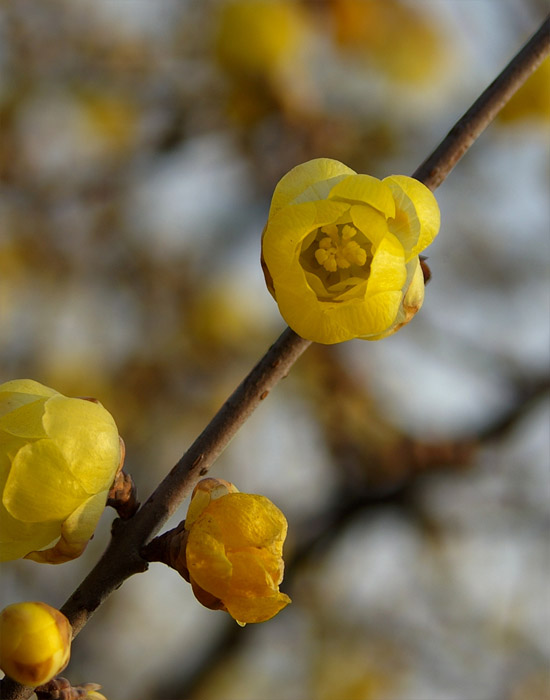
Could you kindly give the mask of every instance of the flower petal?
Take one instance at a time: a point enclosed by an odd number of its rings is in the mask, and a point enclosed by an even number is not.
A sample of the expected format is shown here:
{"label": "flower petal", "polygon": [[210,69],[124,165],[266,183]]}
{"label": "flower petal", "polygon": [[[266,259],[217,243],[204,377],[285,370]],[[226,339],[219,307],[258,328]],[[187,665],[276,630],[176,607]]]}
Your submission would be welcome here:
{"label": "flower petal", "polygon": [[24,557],[40,563],[58,564],[77,558],[83,552],[92,536],[99,520],[104,510],[108,495],[108,490],[92,496],[75,509],[64,522],[61,528],[61,537],[54,547],[39,551],[31,551]]}
{"label": "flower petal", "polygon": [[[49,397],[58,393],[58,392],[33,380],[27,379],[17,379],[8,381],[0,385],[0,407],[7,401],[16,401],[17,405],[21,405],[25,403],[31,402],[39,398]],[[0,408],[0,416],[5,411]],[[7,409],[12,411],[12,408]]]}
{"label": "flower petal", "polygon": [[279,592],[270,596],[253,598],[246,596],[231,595],[225,602],[226,608],[230,615],[241,624],[264,622],[272,618],[292,601],[286,594]]}
{"label": "flower petal", "polygon": [[0,429],[13,436],[24,438],[37,439],[47,437],[47,432],[43,425],[42,420],[48,398],[41,397],[30,402],[23,404],[0,416]]}
{"label": "flower petal", "polygon": [[92,495],[111,486],[120,460],[120,443],[115,422],[109,412],[100,404],[80,399],[68,398],[58,394],[47,401],[43,422],[49,436],[62,452],[69,470],[81,485],[87,495]]}
{"label": "flower petal", "polygon": [[78,480],[74,478],[63,455],[57,446],[51,440],[40,440],[36,442],[27,444],[19,450],[13,462],[2,496],[2,502],[7,511],[14,517],[23,522],[47,522],[63,520],[88,497]]}
{"label": "flower petal", "polygon": [[440,227],[440,213],[438,204],[433,194],[424,184],[413,178],[400,175],[393,175],[382,180],[390,187],[396,203],[396,219],[393,228],[390,221],[390,230],[399,237],[407,253],[407,261],[425,249],[435,239]]}
{"label": "flower petal", "polygon": [[391,190],[385,182],[371,176],[363,174],[355,174],[343,179],[333,187],[330,192],[330,199],[341,200],[349,202],[367,204],[379,211],[387,218],[395,216],[395,205]]}
{"label": "flower petal", "polygon": [[224,600],[229,587],[232,570],[232,565],[226,555],[223,540],[223,533],[216,528],[214,534],[210,534],[208,525],[214,525],[206,516],[204,521],[196,522],[189,535],[186,548],[186,561],[190,576],[200,587],[217,598]]}
{"label": "flower petal", "polygon": [[374,250],[367,287],[369,295],[385,291],[397,291],[402,289],[407,277],[404,252],[402,245],[396,237],[388,233],[385,237],[378,243]]}
{"label": "flower petal", "polygon": [[[353,170],[336,160],[325,158],[318,158],[301,164],[292,169],[280,180],[275,189],[273,196],[269,213],[269,219],[278,211],[291,203],[310,186],[335,178],[340,178],[355,174]],[[312,199],[323,199],[325,196],[315,196],[312,189]],[[325,185],[320,191],[324,191]]]}

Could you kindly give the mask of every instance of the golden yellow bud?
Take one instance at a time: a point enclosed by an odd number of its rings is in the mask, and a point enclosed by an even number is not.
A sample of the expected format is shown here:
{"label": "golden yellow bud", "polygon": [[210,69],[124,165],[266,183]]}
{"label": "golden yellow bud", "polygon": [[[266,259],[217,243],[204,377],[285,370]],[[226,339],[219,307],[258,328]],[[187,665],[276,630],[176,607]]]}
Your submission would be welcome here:
{"label": "golden yellow bud", "polygon": [[46,683],[68,665],[72,634],[71,625],[65,616],[56,609],[42,602],[22,602],[7,606],[0,614],[0,668],[10,677],[22,684],[34,687]]}

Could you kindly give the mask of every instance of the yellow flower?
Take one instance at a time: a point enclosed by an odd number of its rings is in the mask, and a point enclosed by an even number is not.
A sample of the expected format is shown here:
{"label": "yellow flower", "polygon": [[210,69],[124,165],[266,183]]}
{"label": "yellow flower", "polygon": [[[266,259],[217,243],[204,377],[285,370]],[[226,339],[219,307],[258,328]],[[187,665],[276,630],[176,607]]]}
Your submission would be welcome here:
{"label": "yellow flower", "polygon": [[24,557],[45,563],[61,563],[81,555],[93,533],[104,507],[120,461],[120,443],[117,429],[112,417],[100,404],[81,399],[69,398],[32,380],[12,380],[0,386],[0,562]]}
{"label": "yellow flower", "polygon": [[332,0],[328,7],[330,13],[332,29],[339,44],[370,60],[379,69],[395,80],[409,82],[427,82],[442,74],[441,67],[446,63],[445,47],[440,38],[436,25],[430,15],[420,7],[397,0]]}
{"label": "yellow flower", "polygon": [[232,0],[222,4],[216,45],[217,53],[221,64],[228,70],[236,75],[265,77],[274,75],[294,58],[303,33],[302,18],[299,9],[295,3],[284,0],[265,0],[261,2],[254,0]]}
{"label": "yellow flower", "polygon": [[518,120],[531,119],[546,121],[550,121],[550,91],[548,87],[550,83],[550,58],[546,58],[537,69],[527,80],[498,114],[498,120],[502,122],[513,122]]}
{"label": "yellow flower", "polygon": [[321,158],[297,166],[284,176],[275,188],[268,219],[262,238],[262,265],[268,288],[278,305],[283,318],[298,335],[315,342],[330,344],[357,338],[373,340],[386,337],[408,323],[421,306],[424,298],[424,280],[418,255],[438,234],[440,218],[437,202],[429,189],[413,178],[395,175],[381,181],[368,175],[358,174],[338,161]]}
{"label": "yellow flower", "polygon": [[262,622],[270,619],[290,602],[290,598],[279,591],[284,569],[282,550],[287,531],[287,522],[280,510],[264,496],[239,493],[234,485],[218,479],[204,479],[195,488],[184,526],[188,534],[185,555],[189,581],[198,600],[209,608],[226,610],[239,624]]}
{"label": "yellow flower", "polygon": [[7,606],[0,614],[0,666],[6,674],[23,685],[36,686],[46,683],[67,666],[69,660],[72,634],[71,625],[65,616],[53,607],[41,602],[22,602]]}

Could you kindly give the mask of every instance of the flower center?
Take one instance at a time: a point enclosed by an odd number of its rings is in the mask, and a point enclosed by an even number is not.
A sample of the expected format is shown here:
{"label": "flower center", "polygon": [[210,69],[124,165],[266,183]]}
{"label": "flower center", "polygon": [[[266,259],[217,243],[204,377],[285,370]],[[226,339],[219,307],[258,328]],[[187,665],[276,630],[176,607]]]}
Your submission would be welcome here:
{"label": "flower center", "polygon": [[320,300],[337,301],[345,294],[347,299],[354,288],[360,296],[369,277],[372,258],[371,243],[361,230],[356,228],[348,219],[321,227],[312,231],[304,241],[300,253],[300,263],[305,272],[308,283],[315,292]]}
{"label": "flower center", "polygon": [[335,272],[339,269],[347,269],[354,265],[362,267],[367,260],[367,251],[361,247],[359,243],[353,240],[357,233],[357,229],[349,224],[338,226],[333,224],[321,228],[320,232],[325,235],[319,242],[318,247],[314,254],[316,261],[320,265],[328,272]]}

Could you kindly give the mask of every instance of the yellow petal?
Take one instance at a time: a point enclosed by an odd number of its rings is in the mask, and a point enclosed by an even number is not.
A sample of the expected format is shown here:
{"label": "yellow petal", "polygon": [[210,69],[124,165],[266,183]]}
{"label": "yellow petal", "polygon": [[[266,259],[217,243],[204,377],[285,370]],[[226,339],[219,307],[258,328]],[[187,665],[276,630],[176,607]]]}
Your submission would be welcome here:
{"label": "yellow petal", "polygon": [[36,400],[38,398],[49,397],[59,393],[54,390],[39,383],[33,380],[27,379],[18,379],[16,380],[11,380],[0,385],[0,415],[4,412],[2,407],[5,401],[17,401],[18,405]]}
{"label": "yellow petal", "polygon": [[209,478],[205,478],[198,482],[193,491],[191,500],[185,520],[185,529],[189,530],[199,516],[209,504],[211,501],[231,493],[239,492],[235,485],[223,479]]}
{"label": "yellow petal", "polygon": [[40,440],[33,443],[29,443],[19,450],[13,462],[3,493],[2,502],[8,512],[14,517],[23,522],[44,522],[62,520],[78,507],[89,496],[72,474],[61,450],[50,440]]}
{"label": "yellow petal", "polygon": [[407,261],[425,249],[435,239],[440,227],[440,213],[438,204],[432,192],[424,185],[416,179],[400,175],[394,175],[384,179],[391,190],[396,203],[396,219],[397,225],[393,231],[390,221],[390,229],[401,241],[407,253]]}
{"label": "yellow petal", "polygon": [[109,412],[100,404],[80,399],[67,398],[59,395],[47,400],[43,422],[48,434],[62,452],[72,474],[89,496],[111,486],[119,463],[120,455],[120,442],[115,422]]}
{"label": "yellow petal", "polygon": [[385,237],[381,240],[375,248],[373,254],[367,288],[369,295],[387,291],[401,291],[405,282],[407,274],[405,264],[405,257],[403,247],[397,238],[391,234],[387,233]]}
{"label": "yellow petal", "polygon": [[58,564],[66,562],[78,557],[83,552],[92,536],[99,520],[104,510],[108,495],[108,490],[91,497],[80,505],[63,523],[61,529],[61,537],[54,547],[39,551],[31,551],[24,557],[40,563]]}
{"label": "yellow petal", "polygon": [[385,331],[379,335],[361,338],[367,340],[378,340],[393,334],[409,322],[420,309],[423,303],[425,287],[423,274],[418,256],[407,264],[407,280],[404,286],[405,293],[399,308],[398,313],[392,325]]}
{"label": "yellow petal", "polygon": [[350,215],[354,226],[362,232],[375,247],[388,235],[388,229],[387,222],[381,212],[377,211],[370,206],[366,205],[356,205],[350,206]]}
{"label": "yellow petal", "polygon": [[186,550],[186,561],[190,576],[202,589],[222,600],[227,595],[232,571],[232,566],[225,552],[225,546],[222,540],[223,533],[217,530],[212,535],[203,524],[196,522],[189,535]]}
{"label": "yellow petal", "polygon": [[332,344],[346,341],[354,338],[383,332],[392,324],[398,311],[402,296],[400,291],[378,293],[363,300],[355,300],[345,303],[323,302],[316,299],[306,306],[292,294],[292,290],[285,289],[276,297],[282,316],[292,329],[302,337],[323,344]]}
{"label": "yellow petal", "polygon": [[[301,164],[289,171],[279,182],[275,188],[268,217],[273,216],[277,211],[291,203],[310,186],[332,180],[334,185],[338,182],[334,178],[341,179],[346,176],[356,174],[353,170],[336,160],[325,158],[318,158]],[[324,197],[313,197],[320,200]]]}
{"label": "yellow petal", "polygon": [[331,188],[330,195],[330,199],[343,200],[352,203],[361,203],[370,205],[383,214],[386,219],[395,215],[395,205],[391,190],[385,182],[371,176],[363,174],[355,174],[344,179]]}
{"label": "yellow petal", "polygon": [[[13,436],[34,439],[43,438],[47,436],[47,432],[43,425],[42,420],[48,398],[40,397],[33,401],[23,404],[0,416],[0,429]],[[19,397],[26,397],[30,395],[19,395]]]}
{"label": "yellow petal", "polygon": [[286,594],[280,592],[268,597],[252,598],[248,596],[239,596],[233,595],[229,596],[225,605],[230,615],[241,624],[264,622],[272,618],[292,601]]}
{"label": "yellow petal", "polygon": [[30,551],[34,549],[40,549],[53,543],[59,538],[61,530],[61,521],[30,523],[24,523],[10,515],[3,506],[0,506],[0,561],[9,561],[23,557]]}

